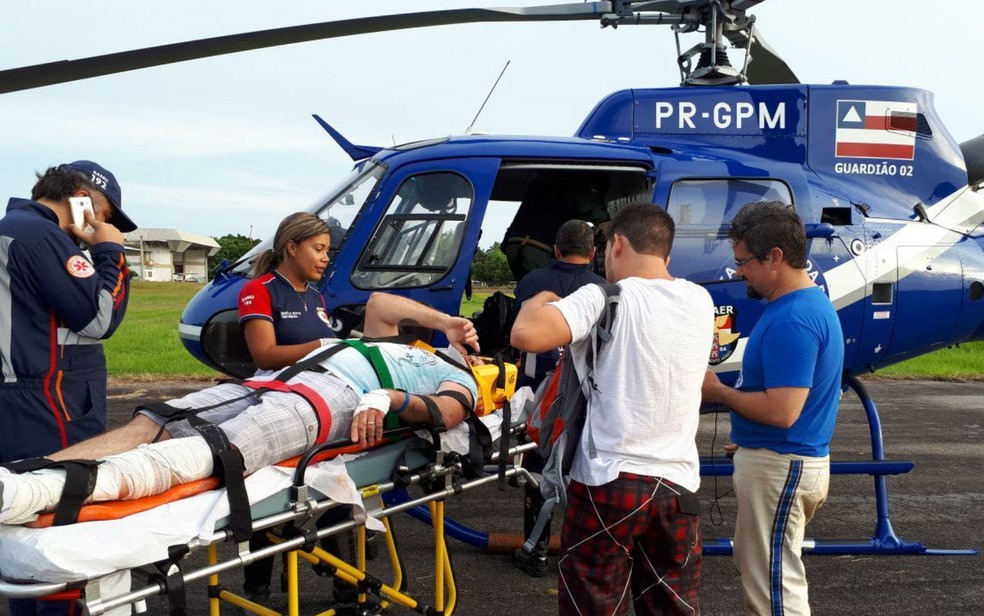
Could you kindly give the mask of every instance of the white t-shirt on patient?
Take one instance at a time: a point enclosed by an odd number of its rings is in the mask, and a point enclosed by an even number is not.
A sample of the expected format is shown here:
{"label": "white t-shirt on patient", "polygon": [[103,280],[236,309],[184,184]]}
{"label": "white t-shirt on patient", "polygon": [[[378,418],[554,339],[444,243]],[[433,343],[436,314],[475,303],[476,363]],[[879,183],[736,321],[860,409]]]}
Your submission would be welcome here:
{"label": "white t-shirt on patient", "polygon": [[[686,280],[628,278],[619,282],[621,293],[613,330],[614,338],[602,346],[595,364],[595,380],[598,390],[589,392],[588,419],[597,454],[593,460],[588,455],[586,426],[571,472],[571,478],[587,485],[602,485],[613,481],[621,471],[665,478],[691,491],[699,488],[699,459],[695,440],[698,425],[702,383],[712,344],[714,324],[713,304],[707,290]],[[604,292],[597,285],[587,285],[566,298],[551,304],[561,311],[572,332],[572,353],[579,376],[586,373],[586,350],[591,343],[590,330],[604,307]]]}

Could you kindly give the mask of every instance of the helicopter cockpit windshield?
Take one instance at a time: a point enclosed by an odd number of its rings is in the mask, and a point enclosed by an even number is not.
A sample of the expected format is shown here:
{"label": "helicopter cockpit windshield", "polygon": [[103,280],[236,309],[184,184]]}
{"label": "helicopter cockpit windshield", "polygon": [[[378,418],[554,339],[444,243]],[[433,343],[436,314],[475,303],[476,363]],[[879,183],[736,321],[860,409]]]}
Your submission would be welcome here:
{"label": "helicopter cockpit windshield", "polygon": [[[334,262],[336,256],[343,246],[354,221],[368,199],[372,194],[386,170],[386,166],[376,161],[368,160],[356,166],[354,170],[324,197],[316,201],[314,205],[307,209],[329,224],[331,243],[329,254],[329,262]],[[249,275],[255,257],[272,246],[273,235],[253,248],[230,268],[232,272],[244,275]]]}
{"label": "helicopter cockpit windshield", "polygon": [[474,198],[474,189],[469,181],[456,173],[437,172],[415,175],[405,180],[399,187],[352,277],[354,285],[362,289],[426,286],[443,277],[453,266],[460,250],[462,238]]}

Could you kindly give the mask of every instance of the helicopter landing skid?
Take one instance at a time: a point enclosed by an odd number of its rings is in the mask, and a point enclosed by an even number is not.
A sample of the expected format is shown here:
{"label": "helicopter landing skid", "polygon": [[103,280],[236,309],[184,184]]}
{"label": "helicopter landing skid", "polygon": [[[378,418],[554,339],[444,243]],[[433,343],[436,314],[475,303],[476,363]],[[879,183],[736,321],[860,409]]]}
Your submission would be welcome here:
{"label": "helicopter landing skid", "polygon": [[[868,539],[826,541],[814,539],[804,539],[802,552],[825,555],[978,555],[978,549],[942,549],[928,548],[921,543],[904,541],[896,535],[890,520],[886,476],[908,473],[915,465],[910,461],[885,460],[880,419],[874,402],[864,385],[855,377],[847,376],[844,383],[858,395],[867,416],[871,441],[872,459],[861,461],[831,462],[831,474],[867,474],[873,476],[875,486],[876,522],[874,535]],[[723,457],[701,460],[701,476],[730,476],[733,472],[732,461]],[[704,555],[730,555],[733,550],[733,541],[727,538],[704,541]]]}

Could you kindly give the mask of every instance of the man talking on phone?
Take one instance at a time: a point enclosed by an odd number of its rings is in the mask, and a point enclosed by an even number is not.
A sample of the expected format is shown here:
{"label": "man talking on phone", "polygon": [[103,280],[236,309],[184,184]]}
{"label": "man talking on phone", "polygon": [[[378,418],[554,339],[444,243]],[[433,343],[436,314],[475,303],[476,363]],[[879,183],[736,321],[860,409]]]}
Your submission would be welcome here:
{"label": "man talking on phone", "polygon": [[[101,340],[112,335],[124,317],[129,293],[129,273],[124,256],[123,233],[137,228],[122,209],[121,188],[113,174],[93,161],[81,160],[48,168],[32,188],[31,199],[11,198],[0,224],[0,463],[45,455],[105,431],[107,371]],[[68,601],[42,601],[11,599],[11,616],[42,614],[69,614],[74,605]],[[88,247],[89,258],[79,248],[80,243]],[[73,224],[73,208],[80,218]]]}

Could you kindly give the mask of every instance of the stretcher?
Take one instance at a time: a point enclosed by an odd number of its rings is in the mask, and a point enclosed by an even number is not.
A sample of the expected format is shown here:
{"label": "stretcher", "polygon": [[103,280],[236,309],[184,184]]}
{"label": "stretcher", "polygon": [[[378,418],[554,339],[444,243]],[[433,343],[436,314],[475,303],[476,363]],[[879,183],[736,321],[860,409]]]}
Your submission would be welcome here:
{"label": "stretcher", "polygon": [[[390,442],[366,452],[338,455],[320,462],[318,457],[333,456],[340,444],[325,444],[307,453],[294,467],[284,466],[267,467],[246,478],[254,530],[269,529],[275,545],[251,553],[246,542],[238,544],[236,555],[219,562],[217,546],[233,540],[225,489],[212,489],[120,518],[104,520],[98,511],[83,510],[92,521],[42,528],[0,525],[0,595],[12,598],[79,598],[88,614],[128,614],[152,596],[166,595],[173,611],[182,605],[185,585],[208,579],[211,614],[219,614],[219,601],[226,601],[263,616],[277,613],[222,588],[217,577],[268,556],[286,553],[288,614],[299,614],[297,560],[320,564],[338,578],[358,588],[359,601],[381,610],[393,602],[422,614],[452,614],[457,597],[444,541],[444,499],[517,475],[536,482],[525,470],[506,462],[535,446],[531,442],[496,451],[485,463],[500,464],[492,474],[467,478],[468,428],[464,423],[440,435],[441,449],[437,451],[423,432],[403,428],[384,434]],[[402,569],[388,525],[388,516],[423,506],[429,507],[434,533],[434,595],[427,601],[402,593]],[[381,531],[393,566],[393,580],[384,582],[365,573],[365,528]],[[356,560],[352,565],[318,547],[318,539],[356,529]],[[319,530],[313,524],[328,508],[352,504],[353,515],[344,522]],[[410,486],[424,486],[424,495],[387,507],[381,495]],[[209,565],[191,571],[181,563],[185,554],[207,549]],[[501,410],[480,418],[496,440],[500,437],[503,420]],[[515,422],[506,433],[514,435],[522,431],[524,424]]]}

